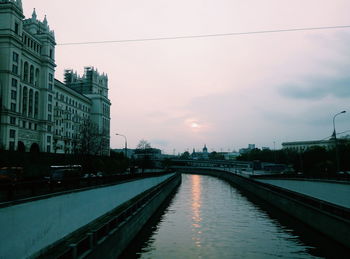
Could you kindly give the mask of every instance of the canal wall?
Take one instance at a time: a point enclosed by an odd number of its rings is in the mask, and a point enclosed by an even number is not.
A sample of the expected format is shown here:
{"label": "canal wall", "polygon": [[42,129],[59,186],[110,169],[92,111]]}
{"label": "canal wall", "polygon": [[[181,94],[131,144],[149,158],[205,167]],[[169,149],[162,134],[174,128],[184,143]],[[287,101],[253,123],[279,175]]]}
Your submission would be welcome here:
{"label": "canal wall", "polygon": [[36,258],[84,258],[117,258],[125,249],[165,200],[174,192],[181,182],[181,174],[171,174],[165,179],[153,187],[145,191],[117,207],[80,229],[76,231],[51,247],[34,256]]}
{"label": "canal wall", "polygon": [[120,225],[115,228],[115,230],[111,231],[106,238],[93,247],[87,254],[87,258],[117,258],[126,248],[150,219],[157,210],[163,203],[177,188],[181,182],[181,174],[177,174],[150,192],[142,196],[130,205],[131,211],[130,215],[126,217],[126,219],[122,221]]}
{"label": "canal wall", "polygon": [[327,236],[349,248],[350,248],[350,211],[349,209],[332,204],[301,194],[268,184],[258,182],[252,179],[235,174],[221,171],[207,170],[203,169],[199,170],[193,169],[183,170],[186,173],[191,173],[209,175],[217,177],[227,181],[233,184],[239,189],[246,191],[267,202],[294,217],[318,231]]}
{"label": "canal wall", "polygon": [[[43,258],[50,258],[50,254],[60,254],[61,250],[65,250],[66,246],[61,244],[77,239],[87,230],[87,226],[97,233],[97,239],[104,234],[105,229],[98,229],[99,225],[116,208],[127,209],[131,202],[160,186],[174,176],[174,173],[154,177],[146,178],[122,183],[115,185],[66,194],[19,204],[0,209],[0,258],[34,258],[46,253],[48,255]],[[123,212],[119,220],[131,211]],[[53,256],[52,258],[56,258],[60,256]],[[82,250],[83,246],[78,248]],[[111,222],[111,226],[115,223]]]}

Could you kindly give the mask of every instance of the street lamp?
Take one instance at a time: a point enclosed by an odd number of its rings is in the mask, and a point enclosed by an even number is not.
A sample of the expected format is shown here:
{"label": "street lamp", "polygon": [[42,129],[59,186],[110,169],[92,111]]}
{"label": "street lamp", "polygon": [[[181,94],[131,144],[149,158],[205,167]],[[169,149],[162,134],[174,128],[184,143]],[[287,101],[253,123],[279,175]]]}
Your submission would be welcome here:
{"label": "street lamp", "polygon": [[338,113],[333,116],[333,133],[332,138],[333,136],[335,144],[336,158],[336,172],[338,172],[340,167],[339,164],[339,158],[338,149],[336,133],[335,122],[335,118],[339,115],[346,113],[346,111],[344,110]]}
{"label": "street lamp", "polygon": [[127,158],[128,157],[127,154],[127,140],[126,136],[118,133],[116,133],[117,136],[121,136],[124,137],[125,143],[125,157]]}
{"label": "street lamp", "polygon": [[336,140],[336,135],[335,122],[335,118],[339,115],[346,113],[345,109],[344,111],[342,111],[338,113],[333,116],[333,135],[332,135]]}

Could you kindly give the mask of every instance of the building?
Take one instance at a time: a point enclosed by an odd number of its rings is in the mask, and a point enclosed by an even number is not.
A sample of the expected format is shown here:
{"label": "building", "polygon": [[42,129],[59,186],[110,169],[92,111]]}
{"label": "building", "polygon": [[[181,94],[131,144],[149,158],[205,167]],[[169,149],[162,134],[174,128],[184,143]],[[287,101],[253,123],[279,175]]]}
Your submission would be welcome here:
{"label": "building", "polygon": [[239,152],[234,152],[234,151],[232,152],[224,152],[222,153],[224,157],[225,160],[236,160],[238,156],[239,158],[240,154]]}
{"label": "building", "polygon": [[[282,143],[282,148],[284,149],[288,149],[300,152],[303,152],[310,148],[315,146],[322,147],[328,150],[333,149],[335,146],[335,140],[333,135],[331,139],[325,140],[304,141],[288,142]],[[343,144],[345,144],[349,145],[350,143],[350,135],[344,135],[340,137],[337,137],[337,143],[338,145]]]}
{"label": "building", "polygon": [[[127,148],[126,154],[127,158],[131,159],[132,158],[134,157],[135,149],[131,149]],[[112,149],[114,152],[119,153],[123,153],[125,156],[125,148],[121,149]]]}
{"label": "building", "polygon": [[[56,43],[54,33],[49,27],[46,16],[41,22],[37,17],[35,9],[30,19],[24,18],[21,0],[0,0],[0,148],[7,150],[58,153],[68,153],[81,152],[100,155],[109,155],[110,102],[108,98],[108,76],[100,73],[92,67],[85,68],[85,74],[81,77],[69,69],[65,73],[65,84],[55,79],[55,47]],[[93,149],[86,149],[84,128],[89,128],[89,141],[94,141]]]}
{"label": "building", "polygon": [[324,140],[306,141],[302,141],[288,142],[282,143],[282,149],[286,149],[293,150],[299,152],[303,152],[310,148],[315,146],[322,147],[328,150],[334,148],[335,144],[334,138],[329,140]]}
{"label": "building", "polygon": [[247,148],[243,148],[239,149],[239,153],[242,154],[248,153],[256,148],[255,144],[248,144],[248,147]]}
{"label": "building", "polygon": [[202,152],[196,152],[194,148],[193,151],[191,155],[191,158],[196,160],[200,160],[204,159],[205,160],[209,159],[209,155],[208,150],[206,146],[206,144],[205,144],[202,150]]}

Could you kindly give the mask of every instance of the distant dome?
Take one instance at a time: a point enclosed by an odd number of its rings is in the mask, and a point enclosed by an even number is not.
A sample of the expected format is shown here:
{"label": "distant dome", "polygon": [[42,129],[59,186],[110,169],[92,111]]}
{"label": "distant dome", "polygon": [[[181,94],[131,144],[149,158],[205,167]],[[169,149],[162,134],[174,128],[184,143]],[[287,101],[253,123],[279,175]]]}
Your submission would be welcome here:
{"label": "distant dome", "polygon": [[206,148],[206,144],[205,146],[204,144],[203,153],[207,153],[208,151],[207,146]]}

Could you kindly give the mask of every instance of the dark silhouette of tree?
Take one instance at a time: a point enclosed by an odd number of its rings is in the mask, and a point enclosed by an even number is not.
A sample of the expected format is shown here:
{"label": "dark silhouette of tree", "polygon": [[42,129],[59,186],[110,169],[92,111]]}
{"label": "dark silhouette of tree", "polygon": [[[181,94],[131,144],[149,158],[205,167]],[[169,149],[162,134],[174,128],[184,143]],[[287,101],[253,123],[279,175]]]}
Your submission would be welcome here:
{"label": "dark silhouette of tree", "polygon": [[209,159],[214,160],[224,160],[224,155],[216,152],[217,151],[214,151],[209,154]]}
{"label": "dark silhouette of tree", "polygon": [[190,157],[190,153],[187,151],[186,151],[182,154],[181,154],[180,158],[183,159],[189,159]]}
{"label": "dark silhouette of tree", "polygon": [[136,149],[140,150],[144,150],[149,149],[151,148],[151,144],[147,141],[143,139],[141,140],[140,140],[136,148]]}
{"label": "dark silhouette of tree", "polygon": [[84,155],[102,155],[102,150],[103,152],[104,147],[108,146],[108,140],[104,131],[99,129],[98,125],[89,119],[85,119],[79,126],[79,133],[73,141],[74,148],[76,153]]}

